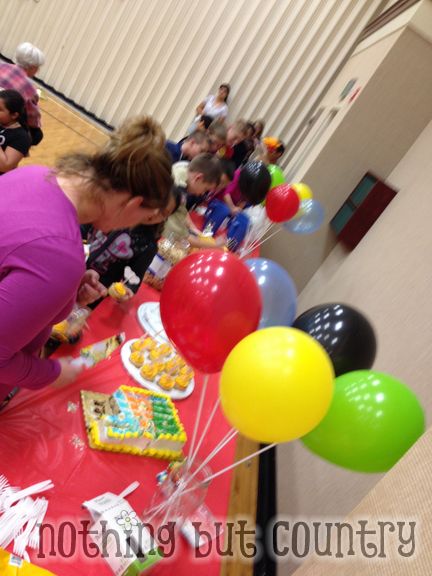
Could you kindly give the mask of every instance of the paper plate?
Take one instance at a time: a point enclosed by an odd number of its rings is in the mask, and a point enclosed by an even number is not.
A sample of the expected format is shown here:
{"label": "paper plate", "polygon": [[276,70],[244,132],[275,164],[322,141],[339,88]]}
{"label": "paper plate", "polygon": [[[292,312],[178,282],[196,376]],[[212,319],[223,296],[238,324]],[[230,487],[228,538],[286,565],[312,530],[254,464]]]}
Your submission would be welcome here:
{"label": "paper plate", "polygon": [[160,307],[159,302],[148,302],[140,305],[137,311],[138,320],[145,332],[146,332],[159,343],[163,343],[170,342],[164,330],[160,315]]}
{"label": "paper plate", "polygon": [[[152,391],[165,394],[174,400],[179,400],[184,399],[190,396],[194,390],[195,384],[194,377],[191,381],[188,387],[184,391],[174,388],[171,390],[165,390],[156,383],[152,381],[143,378],[140,373],[140,368],[138,368],[131,363],[129,359],[131,351],[130,348],[132,343],[139,339],[133,339],[126,342],[121,349],[121,358],[124,366],[132,378],[142,386]],[[173,349],[173,355],[175,353]]]}

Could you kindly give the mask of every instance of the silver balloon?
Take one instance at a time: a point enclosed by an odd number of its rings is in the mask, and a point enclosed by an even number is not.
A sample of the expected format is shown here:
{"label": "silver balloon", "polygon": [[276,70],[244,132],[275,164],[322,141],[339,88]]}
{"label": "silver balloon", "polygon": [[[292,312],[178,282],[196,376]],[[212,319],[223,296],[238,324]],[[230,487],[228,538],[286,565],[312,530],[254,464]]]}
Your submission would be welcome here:
{"label": "silver balloon", "polygon": [[314,233],[320,228],[323,223],[325,218],[325,214],[323,206],[318,200],[313,199],[309,199],[301,202],[298,215],[292,219],[284,223],[283,222],[283,227],[292,233],[305,235]]}

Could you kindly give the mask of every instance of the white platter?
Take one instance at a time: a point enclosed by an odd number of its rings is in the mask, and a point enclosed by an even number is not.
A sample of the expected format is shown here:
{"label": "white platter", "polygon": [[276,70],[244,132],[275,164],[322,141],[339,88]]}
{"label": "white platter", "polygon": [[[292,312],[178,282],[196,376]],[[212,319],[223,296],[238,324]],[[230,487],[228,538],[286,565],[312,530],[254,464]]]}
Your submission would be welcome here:
{"label": "white platter", "polygon": [[137,312],[138,320],[145,332],[146,332],[159,343],[165,343],[169,341],[165,331],[164,331],[160,315],[160,307],[159,302],[148,302],[139,306]]}
{"label": "white platter", "polygon": [[125,368],[132,378],[142,386],[152,391],[165,394],[174,400],[180,400],[189,397],[193,392],[195,385],[195,381],[193,378],[185,391],[174,388],[170,390],[165,390],[156,383],[143,378],[140,373],[140,369],[132,364],[129,359],[131,351],[130,348],[132,343],[139,339],[131,339],[124,344],[121,350],[121,358]]}

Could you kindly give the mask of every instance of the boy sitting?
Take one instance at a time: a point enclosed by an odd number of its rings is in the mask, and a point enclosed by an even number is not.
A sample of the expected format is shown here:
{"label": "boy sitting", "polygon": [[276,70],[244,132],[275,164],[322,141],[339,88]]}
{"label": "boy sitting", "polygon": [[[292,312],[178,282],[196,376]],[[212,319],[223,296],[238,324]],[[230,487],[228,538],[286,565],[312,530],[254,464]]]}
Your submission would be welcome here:
{"label": "boy sitting", "polygon": [[264,162],[249,162],[235,171],[234,176],[231,181],[226,187],[215,194],[207,209],[205,216],[205,229],[215,234],[227,219],[227,245],[230,251],[236,251],[245,237],[249,224],[249,219],[243,212],[244,208],[262,203],[271,185],[271,176]]}
{"label": "boy sitting", "polygon": [[242,119],[236,121],[228,128],[227,133],[226,146],[223,155],[223,157],[232,161],[237,169],[245,161],[249,153],[249,149],[246,142],[246,139],[248,135],[248,130],[247,123]]}
{"label": "boy sitting", "polygon": [[227,136],[227,130],[224,124],[218,120],[214,120],[210,125],[207,131],[209,142],[209,152],[213,154],[217,154],[220,150],[226,146]]}
{"label": "boy sitting", "polygon": [[209,247],[209,242],[199,236],[202,234],[192,221],[189,215],[186,204],[187,197],[203,198],[208,193],[214,192],[219,183],[221,176],[221,168],[219,159],[208,153],[197,155],[190,163],[184,162],[180,162],[173,165],[173,176],[175,184],[180,191],[182,196],[182,201],[177,211],[168,218],[164,227],[163,236],[167,237],[172,234],[176,239],[187,239],[191,246],[200,248]]}
{"label": "boy sitting", "polygon": [[209,148],[209,143],[207,134],[201,130],[197,130],[191,134],[191,135],[177,143],[167,139],[165,146],[171,157],[173,163],[181,161],[190,161],[198,155],[207,152]]}

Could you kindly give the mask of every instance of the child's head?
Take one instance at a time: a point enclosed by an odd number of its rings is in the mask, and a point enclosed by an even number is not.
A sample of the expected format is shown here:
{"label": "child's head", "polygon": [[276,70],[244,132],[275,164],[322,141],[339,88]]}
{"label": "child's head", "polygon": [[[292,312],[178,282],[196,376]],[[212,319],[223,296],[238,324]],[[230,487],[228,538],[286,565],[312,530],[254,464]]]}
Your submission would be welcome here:
{"label": "child's head", "polygon": [[263,119],[259,119],[254,122],[254,137],[259,140],[262,136],[264,129],[265,125],[265,121]]}
{"label": "child's head", "polygon": [[182,145],[182,155],[191,160],[198,155],[208,151],[209,145],[207,133],[200,130],[195,130],[184,142]]}
{"label": "child's head", "polygon": [[209,152],[215,154],[219,150],[226,145],[227,134],[227,130],[224,124],[218,120],[214,120],[210,125],[208,129],[209,147]]}
{"label": "child's head", "polygon": [[212,123],[214,119],[210,116],[206,115],[201,115],[197,121],[196,124],[196,130],[203,132],[206,132]]}
{"label": "child's head", "polygon": [[267,137],[263,139],[264,146],[265,144],[267,160],[269,164],[276,164],[285,151],[285,147],[282,141],[277,138]]}
{"label": "child's head", "polygon": [[13,124],[18,121],[20,124],[25,125],[25,102],[22,96],[16,90],[0,90],[0,125],[6,127]]}
{"label": "child's head", "polygon": [[247,136],[247,125],[245,121],[240,119],[236,121],[228,128],[227,133],[227,144],[230,146],[234,146],[245,140]]}
{"label": "child's head", "polygon": [[209,153],[205,153],[197,156],[190,162],[188,169],[187,192],[192,195],[197,196],[202,196],[208,192],[214,191],[220,182],[221,174],[221,168],[219,159]]}
{"label": "child's head", "polygon": [[255,132],[255,128],[253,122],[250,122],[250,121],[246,123],[246,130],[247,134],[246,138],[249,140],[253,140]]}

